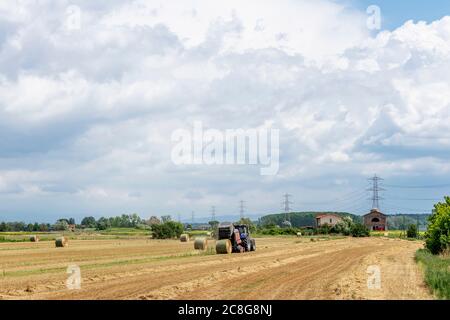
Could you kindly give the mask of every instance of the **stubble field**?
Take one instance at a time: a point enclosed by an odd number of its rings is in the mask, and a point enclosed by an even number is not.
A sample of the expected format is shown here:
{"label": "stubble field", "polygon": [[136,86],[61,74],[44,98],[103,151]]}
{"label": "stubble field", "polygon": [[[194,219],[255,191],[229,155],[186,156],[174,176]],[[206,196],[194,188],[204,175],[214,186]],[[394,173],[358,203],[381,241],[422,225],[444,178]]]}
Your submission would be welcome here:
{"label": "stubble field", "polygon": [[[323,239],[312,242],[309,238],[274,238],[257,238],[257,251],[243,254],[217,255],[210,251],[200,252],[193,250],[193,242],[183,243],[173,240],[127,239],[99,240],[71,240],[67,248],[55,248],[54,242],[48,241],[36,243],[0,243],[0,299],[434,299],[424,284],[421,272],[414,261],[414,252],[423,245],[419,242],[382,238],[365,238]],[[70,290],[66,288],[67,268],[71,265],[80,266],[82,283],[80,290]],[[381,288],[369,288],[367,281],[372,275],[367,271],[374,266],[380,271]],[[210,247],[214,247],[214,241],[209,241]]]}

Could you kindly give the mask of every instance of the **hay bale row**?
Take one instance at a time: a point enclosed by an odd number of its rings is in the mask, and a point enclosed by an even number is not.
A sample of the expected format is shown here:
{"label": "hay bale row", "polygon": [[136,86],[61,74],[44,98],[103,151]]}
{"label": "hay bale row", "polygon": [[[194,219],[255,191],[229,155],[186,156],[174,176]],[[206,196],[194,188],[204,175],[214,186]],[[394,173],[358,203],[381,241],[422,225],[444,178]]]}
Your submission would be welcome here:
{"label": "hay bale row", "polygon": [[197,250],[207,250],[208,246],[208,242],[206,238],[197,238],[194,243],[194,249]]}
{"label": "hay bale row", "polygon": [[35,235],[31,235],[33,236],[30,236],[30,241],[33,242],[39,242],[40,240],[39,236]]}
{"label": "hay bale row", "polygon": [[228,239],[224,240],[219,240],[216,244],[216,253],[221,254],[231,254],[232,250],[232,245],[230,240]]}
{"label": "hay bale row", "polygon": [[188,242],[189,240],[189,235],[187,234],[182,234],[180,237],[180,241],[183,242]]}
{"label": "hay bale row", "polygon": [[68,245],[68,239],[65,237],[60,237],[55,240],[55,246],[58,247],[67,247]]}

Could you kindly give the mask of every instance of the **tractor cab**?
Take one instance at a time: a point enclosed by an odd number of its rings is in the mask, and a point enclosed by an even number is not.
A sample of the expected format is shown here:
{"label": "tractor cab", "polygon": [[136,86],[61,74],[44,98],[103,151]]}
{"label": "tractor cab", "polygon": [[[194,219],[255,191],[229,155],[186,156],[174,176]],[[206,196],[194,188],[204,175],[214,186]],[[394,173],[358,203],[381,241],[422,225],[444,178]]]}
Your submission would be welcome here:
{"label": "tractor cab", "polygon": [[239,233],[241,237],[241,239],[247,238],[247,237],[249,233],[249,229],[247,225],[234,225],[235,229],[239,230]]}

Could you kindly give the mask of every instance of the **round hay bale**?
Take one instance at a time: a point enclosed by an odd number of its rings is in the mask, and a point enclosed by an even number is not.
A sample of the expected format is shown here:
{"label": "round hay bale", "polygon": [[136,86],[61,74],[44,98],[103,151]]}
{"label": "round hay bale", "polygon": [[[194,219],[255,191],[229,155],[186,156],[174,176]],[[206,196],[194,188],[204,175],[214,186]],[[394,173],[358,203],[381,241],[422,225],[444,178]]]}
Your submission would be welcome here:
{"label": "round hay bale", "polygon": [[228,239],[224,240],[221,240],[217,241],[216,246],[216,253],[219,254],[231,254],[232,250],[232,245],[230,240]]}
{"label": "round hay bale", "polygon": [[60,237],[55,240],[55,246],[58,247],[64,247],[68,246],[68,241],[66,237]]}
{"label": "round hay bale", "polygon": [[30,237],[30,241],[33,242],[39,242],[40,240],[39,236],[33,235],[31,236]]}
{"label": "round hay bale", "polygon": [[180,241],[183,242],[188,242],[189,240],[189,235],[187,234],[182,234],[180,237]]}
{"label": "round hay bale", "polygon": [[208,243],[206,238],[197,238],[194,243],[194,249],[197,250],[207,250],[208,246]]}

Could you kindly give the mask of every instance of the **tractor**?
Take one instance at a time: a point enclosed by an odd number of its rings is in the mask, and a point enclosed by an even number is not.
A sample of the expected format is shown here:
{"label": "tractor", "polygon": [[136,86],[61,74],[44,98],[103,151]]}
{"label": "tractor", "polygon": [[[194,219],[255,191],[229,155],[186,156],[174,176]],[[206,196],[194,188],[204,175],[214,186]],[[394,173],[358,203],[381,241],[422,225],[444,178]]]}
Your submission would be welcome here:
{"label": "tractor", "polygon": [[243,224],[221,223],[218,228],[218,240],[216,244],[216,253],[219,254],[242,253],[256,250],[256,244],[255,239],[251,238],[248,225]]}

